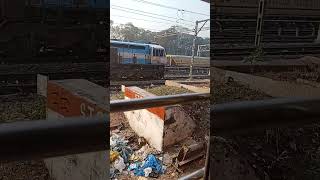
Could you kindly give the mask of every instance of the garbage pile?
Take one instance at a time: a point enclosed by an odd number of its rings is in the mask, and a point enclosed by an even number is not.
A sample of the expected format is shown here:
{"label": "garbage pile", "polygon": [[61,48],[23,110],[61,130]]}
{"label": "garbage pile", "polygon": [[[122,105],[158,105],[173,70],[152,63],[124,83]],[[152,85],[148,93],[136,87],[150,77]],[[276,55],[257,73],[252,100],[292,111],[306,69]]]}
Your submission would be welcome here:
{"label": "garbage pile", "polygon": [[[117,134],[113,133],[110,138],[110,165],[111,163],[110,172],[110,178],[113,179],[122,174],[128,176],[139,176],[156,178],[165,173],[166,167],[162,162],[161,153],[157,151],[151,147],[146,143],[140,147],[135,147],[134,148],[129,145],[129,141]],[[138,144],[143,144],[142,142]],[[137,150],[136,148],[141,148]]]}

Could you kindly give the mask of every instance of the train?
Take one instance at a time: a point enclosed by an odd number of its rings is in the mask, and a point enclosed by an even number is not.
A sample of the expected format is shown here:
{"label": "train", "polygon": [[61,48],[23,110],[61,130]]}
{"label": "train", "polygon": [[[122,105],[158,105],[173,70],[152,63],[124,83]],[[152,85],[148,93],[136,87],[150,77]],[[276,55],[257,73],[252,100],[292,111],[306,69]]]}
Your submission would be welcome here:
{"label": "train", "polygon": [[165,64],[167,63],[166,54],[165,48],[158,44],[148,43],[130,42],[128,41],[110,40],[110,46],[113,47],[117,48],[117,51],[119,60],[118,60],[120,64]]}
{"label": "train", "polygon": [[109,9],[109,0],[0,0],[0,59],[1,63],[24,63],[61,61],[62,62],[69,61],[76,62],[91,62],[98,59],[104,62],[108,45],[106,38],[109,30],[108,19]]}
{"label": "train", "polygon": [[[159,80],[164,79],[165,67],[185,67],[190,66],[191,60],[191,56],[173,55],[167,55],[164,47],[158,44],[150,43],[133,42],[116,40],[110,40],[110,77],[111,81],[132,80]],[[195,57],[194,66],[197,67],[210,67],[210,57]]]}
{"label": "train", "polygon": [[140,60],[135,63],[134,64],[133,57],[128,58],[124,60],[123,59],[123,54],[119,53],[119,49],[121,50],[123,48],[118,48],[111,45],[110,50],[110,75],[109,79],[112,81],[135,81],[144,80],[142,81],[151,80],[163,80],[164,78],[165,68],[165,64],[157,63],[152,65],[148,60],[147,64],[144,58],[144,60]]}
{"label": "train", "polygon": [[[120,64],[141,64],[173,66],[190,66],[191,60],[191,56],[177,55],[167,55],[164,47],[158,44],[123,41],[115,40],[110,40],[110,46],[117,49],[118,58],[117,63]],[[209,57],[201,57],[195,56],[194,65],[196,67],[209,67]]]}

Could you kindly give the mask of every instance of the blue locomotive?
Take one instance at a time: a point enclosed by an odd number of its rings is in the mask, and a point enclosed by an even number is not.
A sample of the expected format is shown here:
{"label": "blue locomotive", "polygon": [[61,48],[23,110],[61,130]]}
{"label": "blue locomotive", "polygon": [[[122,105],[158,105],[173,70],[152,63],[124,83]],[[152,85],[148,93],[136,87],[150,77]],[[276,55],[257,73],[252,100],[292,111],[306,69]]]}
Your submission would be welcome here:
{"label": "blue locomotive", "polygon": [[165,48],[157,44],[148,43],[132,42],[121,41],[115,40],[111,40],[110,43],[111,47],[113,47],[117,48],[118,55],[120,64],[166,64],[167,62]]}

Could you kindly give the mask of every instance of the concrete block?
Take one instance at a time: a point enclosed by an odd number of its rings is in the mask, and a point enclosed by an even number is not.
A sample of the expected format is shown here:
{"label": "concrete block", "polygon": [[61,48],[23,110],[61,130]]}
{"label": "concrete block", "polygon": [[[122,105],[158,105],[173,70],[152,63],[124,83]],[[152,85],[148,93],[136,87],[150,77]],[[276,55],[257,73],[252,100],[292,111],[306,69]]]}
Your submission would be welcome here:
{"label": "concrete block", "polygon": [[[231,71],[224,70],[216,68],[212,68],[213,78],[218,81],[225,81],[230,78],[239,83],[243,85],[248,85],[252,89],[256,90],[261,91],[273,97],[320,97],[320,88],[314,87],[308,85],[295,83],[284,81],[278,81],[271,79],[263,77],[256,76],[248,74]],[[214,84],[211,85],[214,87]]]}
{"label": "concrete block", "polygon": [[[185,113],[183,109],[178,105],[173,106],[168,106],[151,108],[131,111],[123,112],[128,120],[131,127],[140,137],[144,137],[149,143],[153,147],[160,151],[169,146],[177,143],[183,140],[188,137],[192,134],[195,127],[195,124],[192,119],[189,115]],[[125,99],[146,98],[150,97],[154,97],[155,95],[144,90],[140,88],[134,86],[132,87],[125,87]]]}
{"label": "concrete block", "polygon": [[48,77],[40,74],[37,74],[37,94],[45,97],[47,96],[47,87]]}
{"label": "concrete block", "polygon": [[102,115],[109,111],[109,93],[107,89],[86,80],[80,79],[69,79],[67,80],[57,80],[48,82],[47,93],[47,104],[48,108],[66,117],[76,117],[80,116],[91,117],[94,115]]}
{"label": "concrete block", "polygon": [[[109,94],[107,90],[86,80],[78,79],[71,79],[67,80],[48,81],[47,90],[47,120],[66,117],[91,117],[97,115],[106,115],[109,110],[108,104],[109,100]],[[100,180],[104,180],[109,178],[109,168],[108,166],[109,162],[108,151],[103,151],[99,152],[95,152],[78,154],[58,157],[50,158],[44,160],[51,176],[52,177],[57,180],[87,180],[91,179]]]}

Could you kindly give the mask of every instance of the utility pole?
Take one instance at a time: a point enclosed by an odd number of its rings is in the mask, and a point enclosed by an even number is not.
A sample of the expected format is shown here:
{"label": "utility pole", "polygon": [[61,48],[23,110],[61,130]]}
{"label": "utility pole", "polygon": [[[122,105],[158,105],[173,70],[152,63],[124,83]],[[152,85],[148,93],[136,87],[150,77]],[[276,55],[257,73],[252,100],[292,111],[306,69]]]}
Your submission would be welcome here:
{"label": "utility pole", "polygon": [[262,32],[264,17],[265,4],[265,0],[260,0],[258,9],[257,22],[256,30],[255,41],[255,46],[258,47],[259,47],[262,39]]}
{"label": "utility pole", "polygon": [[[195,26],[193,43],[192,50],[192,56],[190,66],[190,70],[189,75],[191,81],[193,79],[192,75],[193,73],[194,57],[195,55],[196,41],[198,34],[206,23],[206,22],[210,20],[211,19],[204,19],[206,20],[196,21],[196,22]],[[198,31],[198,27],[199,23],[202,23],[203,21],[203,24],[199,29]]]}

